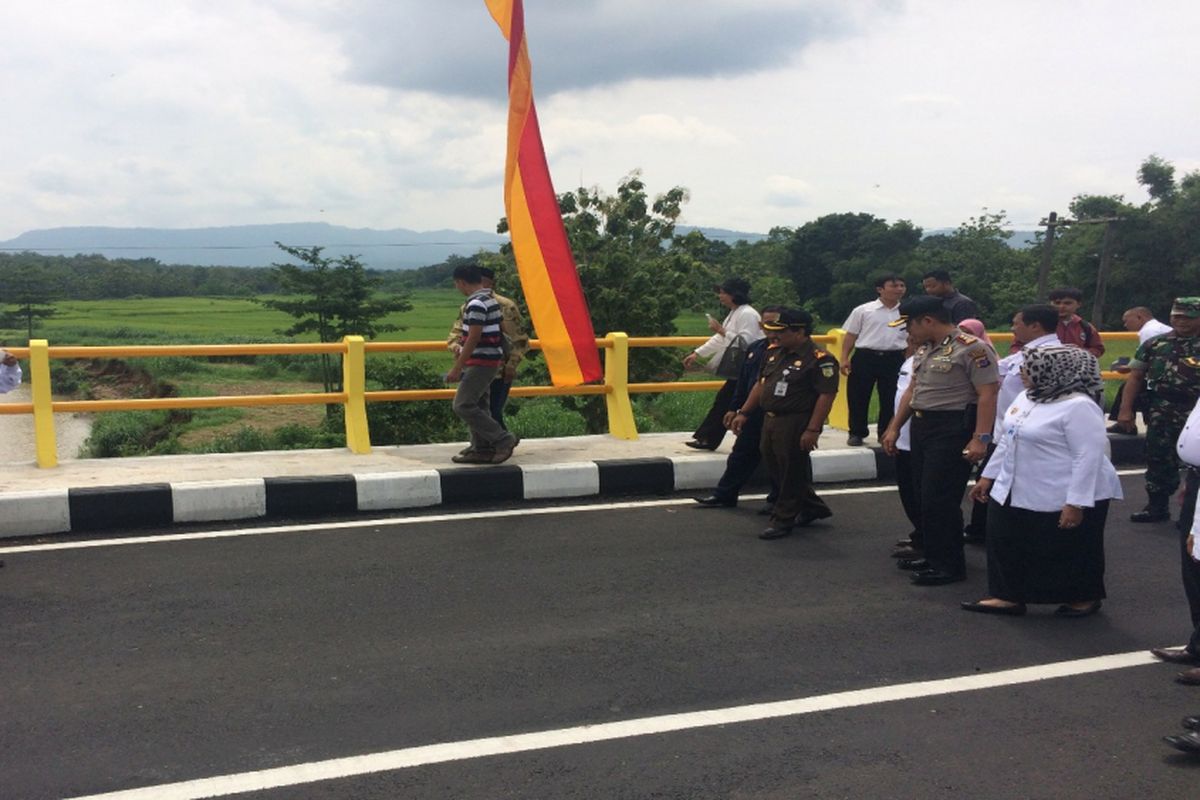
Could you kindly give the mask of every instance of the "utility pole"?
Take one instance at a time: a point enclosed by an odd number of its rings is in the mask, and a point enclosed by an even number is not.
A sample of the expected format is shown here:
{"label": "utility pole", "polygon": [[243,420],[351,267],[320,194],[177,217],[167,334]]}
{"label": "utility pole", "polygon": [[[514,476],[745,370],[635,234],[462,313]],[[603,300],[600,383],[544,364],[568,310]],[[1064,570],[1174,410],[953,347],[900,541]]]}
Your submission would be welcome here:
{"label": "utility pole", "polygon": [[1092,323],[1098,330],[1102,323],[1105,300],[1106,284],[1112,257],[1112,246],[1116,223],[1122,220],[1119,216],[1094,221],[1105,223],[1105,230],[1098,272],[1092,312]]}
{"label": "utility pole", "polygon": [[1047,233],[1043,243],[1042,259],[1040,264],[1037,287],[1037,296],[1040,302],[1047,298],[1047,281],[1052,259],[1052,254],[1055,241],[1055,230],[1059,223],[1056,212],[1052,211],[1045,220],[1041,220],[1040,224],[1047,227]]}

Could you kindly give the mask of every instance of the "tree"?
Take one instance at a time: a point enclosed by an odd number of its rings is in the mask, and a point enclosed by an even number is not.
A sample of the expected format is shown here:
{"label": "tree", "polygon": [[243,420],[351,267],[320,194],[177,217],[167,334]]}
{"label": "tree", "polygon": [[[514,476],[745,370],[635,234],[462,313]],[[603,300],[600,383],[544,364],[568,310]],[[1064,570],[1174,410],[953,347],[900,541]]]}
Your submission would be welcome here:
{"label": "tree", "polygon": [[[300,261],[300,265],[284,263],[273,264],[273,269],[282,291],[293,296],[283,299],[258,300],[262,305],[282,311],[297,319],[296,323],[279,333],[290,337],[316,334],[320,342],[338,342],[348,335],[360,335],[372,340],[381,332],[398,330],[400,326],[378,322],[381,318],[391,313],[406,311],[412,308],[407,295],[395,295],[389,298],[375,297],[375,288],[379,282],[378,277],[369,275],[357,256],[343,256],[335,260],[321,257],[322,247],[295,247],[276,242],[278,247]],[[326,353],[321,356],[323,380],[326,392],[341,391],[341,374]]]}
{"label": "tree", "polygon": [[1037,259],[1031,251],[1011,248],[1006,241],[1012,236],[1005,211],[991,212],[985,207],[978,216],[970,218],[951,234],[940,234],[924,238],[916,249],[912,263],[911,283],[930,270],[943,269],[951,274],[955,287],[976,301],[983,319],[988,325],[1005,327],[1015,309],[1032,301],[1036,283]]}
{"label": "tree", "polygon": [[35,321],[53,316],[57,312],[50,304],[56,294],[56,283],[49,271],[42,265],[32,265],[26,268],[9,274],[3,288],[3,296],[5,304],[15,306],[16,310],[6,315],[5,327],[14,327],[16,322],[26,329],[29,341],[33,338]]}
{"label": "tree", "polygon": [[[694,240],[673,248],[675,224],[688,197],[686,189],[677,186],[651,200],[639,173],[635,171],[621,180],[614,195],[607,195],[596,187],[582,188],[559,196],[559,205],[597,335],[620,330],[635,336],[666,336],[675,334],[674,318],[693,300],[688,276],[708,267],[690,245],[700,244]],[[680,375],[679,360],[665,350],[637,350],[631,357],[630,380],[671,379]],[[497,270],[498,285],[525,306],[524,296],[516,279],[510,246],[505,246],[499,256],[481,259]],[[591,433],[605,430],[604,399],[567,397],[561,402],[582,414]],[[501,234],[509,231],[506,218],[496,228]]]}
{"label": "tree", "polygon": [[892,224],[866,213],[841,213],[823,216],[796,229],[791,239],[783,267],[791,278],[799,301],[822,321],[839,324],[854,306],[873,296],[872,276],[886,272],[903,273],[921,237],[921,230],[904,220]]}
{"label": "tree", "polygon": [[1137,177],[1139,184],[1145,186],[1152,200],[1157,201],[1169,200],[1176,194],[1176,186],[1174,180],[1175,167],[1156,155],[1151,155],[1140,166]]}

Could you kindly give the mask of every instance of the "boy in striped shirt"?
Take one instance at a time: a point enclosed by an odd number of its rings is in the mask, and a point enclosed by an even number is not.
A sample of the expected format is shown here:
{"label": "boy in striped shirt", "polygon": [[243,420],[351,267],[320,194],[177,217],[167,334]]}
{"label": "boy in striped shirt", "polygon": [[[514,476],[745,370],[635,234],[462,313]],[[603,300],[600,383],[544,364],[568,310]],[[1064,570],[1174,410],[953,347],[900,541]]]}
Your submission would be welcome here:
{"label": "boy in striped shirt", "polygon": [[454,411],[467,425],[470,431],[470,448],[452,458],[455,463],[481,464],[486,463],[500,464],[511,457],[517,438],[501,427],[490,414],[490,386],[504,360],[501,329],[502,311],[489,289],[483,287],[480,269],[474,265],[459,265],[453,272],[455,287],[468,298],[464,306],[461,348],[452,367],[446,376],[446,382],[459,384],[453,404]]}

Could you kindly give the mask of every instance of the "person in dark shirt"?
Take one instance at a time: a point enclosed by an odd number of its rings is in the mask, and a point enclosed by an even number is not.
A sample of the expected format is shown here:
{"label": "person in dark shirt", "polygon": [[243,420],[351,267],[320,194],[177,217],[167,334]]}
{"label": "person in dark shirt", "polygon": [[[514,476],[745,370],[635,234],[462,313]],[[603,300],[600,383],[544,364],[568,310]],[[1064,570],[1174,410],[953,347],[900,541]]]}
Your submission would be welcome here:
{"label": "person in dark shirt", "polygon": [[956,324],[966,319],[980,318],[978,306],[971,298],[957,291],[953,285],[949,272],[942,270],[931,270],[923,275],[922,285],[926,293],[941,299],[952,323]]}
{"label": "person in dark shirt", "polygon": [[832,516],[832,512],[814,490],[811,453],[816,448],[839,385],[839,366],[836,358],[813,343],[810,337],[813,321],[809,312],[786,308],[776,322],[764,325],[765,330],[779,332],[779,347],[769,351],[763,363],[759,380],[732,422],[733,433],[742,434],[749,413],[760,408],[766,413],[761,442],[762,454],[779,489],[769,527],[759,535],[764,539],[775,539],[789,535],[795,527]]}

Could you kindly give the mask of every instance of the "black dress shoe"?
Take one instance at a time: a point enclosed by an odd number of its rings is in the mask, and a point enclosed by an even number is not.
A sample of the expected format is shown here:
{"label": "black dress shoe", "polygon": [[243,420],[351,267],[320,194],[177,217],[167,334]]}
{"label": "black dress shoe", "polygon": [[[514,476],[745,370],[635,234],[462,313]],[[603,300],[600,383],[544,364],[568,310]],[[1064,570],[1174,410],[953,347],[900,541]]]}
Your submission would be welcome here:
{"label": "black dress shoe", "polygon": [[704,497],[699,497],[693,498],[700,508],[711,508],[724,507],[729,508],[736,507],[738,501],[723,498],[716,495],[711,495]]}
{"label": "black dress shoe", "polygon": [[959,605],[963,610],[985,614],[1015,616],[1022,616],[1026,614],[1027,610],[1025,603],[1000,606],[978,602],[964,602]]}
{"label": "black dress shoe", "polygon": [[1200,715],[1184,717],[1181,724],[1185,729],[1194,730],[1200,730]]}
{"label": "black dress shoe", "polygon": [[932,566],[927,560],[922,557],[916,557],[912,558],[899,559],[896,563],[898,569],[916,572],[931,570]]}
{"label": "black dress shoe", "polygon": [[685,442],[685,445],[694,449],[713,451],[717,449],[718,445],[716,444],[711,444],[695,440]]}
{"label": "black dress shoe", "polygon": [[1176,678],[1176,682],[1186,685],[1193,686],[1200,686],[1200,668],[1193,668],[1179,673]]}
{"label": "black dress shoe", "polygon": [[1055,612],[1055,616],[1066,617],[1082,617],[1094,614],[1100,610],[1102,606],[1102,600],[1096,600],[1083,608],[1075,608],[1066,604],[1060,605]]}
{"label": "black dress shoe", "polygon": [[864,445],[864,437],[852,434],[847,438],[847,445],[853,447],[859,447]]}
{"label": "black dress shoe", "polygon": [[1147,507],[1142,510],[1134,513],[1130,515],[1130,520],[1135,523],[1155,523],[1159,522],[1170,521],[1171,517],[1168,510],[1159,508]]}
{"label": "black dress shoe", "polygon": [[777,539],[785,537],[792,533],[792,527],[779,527],[771,526],[758,535],[760,539],[769,540]]}
{"label": "black dress shoe", "polygon": [[826,509],[813,512],[804,513],[797,516],[795,522],[797,526],[803,527],[817,520],[829,518],[833,516],[832,511]]}
{"label": "black dress shoe", "polygon": [[1187,733],[1178,735],[1165,736],[1164,741],[1176,749],[1189,753],[1200,754],[1200,732],[1192,730]]}
{"label": "black dress shoe", "polygon": [[913,573],[911,581],[914,585],[921,586],[936,586],[945,585],[953,583],[962,582],[966,580],[965,574],[950,573],[942,570],[934,569],[928,569]]}
{"label": "black dress shoe", "polygon": [[909,547],[897,547],[891,554],[891,558],[902,559],[918,559],[923,558],[923,553],[920,549]]}
{"label": "black dress shoe", "polygon": [[757,511],[757,515],[764,516],[769,516],[773,514],[774,510],[774,505],[767,505]]}
{"label": "black dress shoe", "polygon": [[1187,665],[1200,665],[1200,657],[1192,653],[1185,648],[1153,648],[1149,652],[1158,659],[1171,663]]}

